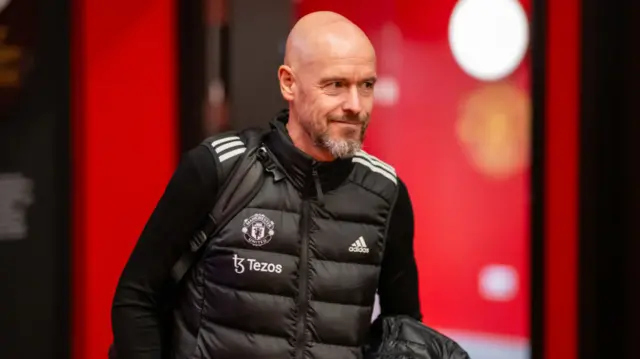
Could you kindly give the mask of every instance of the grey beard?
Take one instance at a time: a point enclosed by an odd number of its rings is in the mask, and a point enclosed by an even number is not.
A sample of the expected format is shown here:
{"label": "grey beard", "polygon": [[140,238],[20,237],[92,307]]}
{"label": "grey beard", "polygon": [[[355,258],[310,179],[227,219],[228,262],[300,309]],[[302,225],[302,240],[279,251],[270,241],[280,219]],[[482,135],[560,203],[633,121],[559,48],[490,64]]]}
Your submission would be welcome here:
{"label": "grey beard", "polygon": [[323,147],[327,149],[335,158],[350,158],[354,156],[356,152],[360,151],[362,146],[361,141],[355,140],[336,140],[329,137],[328,135],[324,135],[319,139],[318,144]]}
{"label": "grey beard", "polygon": [[362,147],[362,141],[364,138],[364,132],[366,125],[363,129],[360,140],[352,139],[332,139],[327,130],[323,133],[318,133],[313,126],[306,122],[302,122],[302,126],[305,130],[312,138],[316,146],[323,148],[328,150],[334,158],[352,158]]}

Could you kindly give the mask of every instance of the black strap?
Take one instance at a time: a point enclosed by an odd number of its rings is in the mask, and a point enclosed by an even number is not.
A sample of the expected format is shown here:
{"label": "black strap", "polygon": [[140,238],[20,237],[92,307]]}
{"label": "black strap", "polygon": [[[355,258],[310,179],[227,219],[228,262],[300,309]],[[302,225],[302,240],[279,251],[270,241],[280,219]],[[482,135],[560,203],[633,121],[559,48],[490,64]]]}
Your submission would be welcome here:
{"label": "black strap", "polygon": [[[253,133],[251,138],[244,138],[248,149],[237,161],[226,178],[225,173],[221,173],[222,190],[218,196],[213,209],[201,229],[194,234],[189,245],[189,250],[184,253],[172,268],[171,274],[175,283],[179,283],[188,271],[198,259],[202,250],[211,238],[217,235],[218,231],[222,228],[241,210],[253,199],[263,184],[265,168],[263,162],[265,150],[258,144],[259,134]],[[220,174],[222,168],[218,167]]]}
{"label": "black strap", "polygon": [[[214,156],[217,176],[221,187],[221,191],[213,208],[203,226],[191,239],[188,251],[184,253],[172,268],[171,273],[174,283],[179,283],[197,260],[208,240],[215,236],[218,230],[223,227],[241,210],[253,199],[263,184],[265,169],[274,172],[265,150],[261,145],[265,130],[255,129],[248,129],[239,134],[228,132],[209,138],[201,144],[207,146]],[[244,155],[232,161],[225,161],[224,165],[217,160],[216,154],[211,147],[211,141],[230,135],[239,135],[246,144],[247,150]],[[118,354],[115,345],[111,344],[108,351],[108,359],[118,359]]]}

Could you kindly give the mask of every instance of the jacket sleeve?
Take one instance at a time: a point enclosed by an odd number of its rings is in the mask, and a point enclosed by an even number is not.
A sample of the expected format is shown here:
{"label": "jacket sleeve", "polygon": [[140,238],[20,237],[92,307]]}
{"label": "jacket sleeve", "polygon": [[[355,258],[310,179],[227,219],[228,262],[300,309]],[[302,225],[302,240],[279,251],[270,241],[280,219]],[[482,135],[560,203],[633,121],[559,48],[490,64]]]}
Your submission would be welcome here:
{"label": "jacket sleeve", "polygon": [[212,207],[217,189],[217,181],[213,157],[204,146],[199,146],[185,155],[169,182],[162,196],[144,228],[122,273],[117,286],[112,307],[112,326],[115,348],[119,359],[160,359],[162,355],[162,325],[158,314],[165,298],[163,293],[172,282],[170,271],[174,264],[186,249],[190,238],[201,224]]}
{"label": "jacket sleeve", "polygon": [[391,214],[385,250],[378,287],[381,316],[408,315],[418,320],[422,320],[419,297],[418,276],[413,246],[414,236],[414,216],[411,201],[405,184],[399,180],[398,184],[399,188],[398,197]]}

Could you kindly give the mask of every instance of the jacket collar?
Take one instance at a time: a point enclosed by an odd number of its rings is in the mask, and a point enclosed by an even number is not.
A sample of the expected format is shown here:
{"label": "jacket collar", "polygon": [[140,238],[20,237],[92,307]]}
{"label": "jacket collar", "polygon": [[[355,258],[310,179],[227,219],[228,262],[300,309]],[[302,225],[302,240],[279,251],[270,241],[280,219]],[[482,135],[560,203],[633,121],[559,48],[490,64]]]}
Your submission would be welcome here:
{"label": "jacket collar", "polygon": [[352,159],[339,159],[329,162],[320,162],[295,147],[288,133],[286,126],[289,116],[289,110],[282,110],[270,123],[271,131],[266,135],[264,143],[273,155],[280,168],[284,171],[287,177],[298,190],[305,196],[321,198],[323,194],[336,188],[346,181],[353,167]]}

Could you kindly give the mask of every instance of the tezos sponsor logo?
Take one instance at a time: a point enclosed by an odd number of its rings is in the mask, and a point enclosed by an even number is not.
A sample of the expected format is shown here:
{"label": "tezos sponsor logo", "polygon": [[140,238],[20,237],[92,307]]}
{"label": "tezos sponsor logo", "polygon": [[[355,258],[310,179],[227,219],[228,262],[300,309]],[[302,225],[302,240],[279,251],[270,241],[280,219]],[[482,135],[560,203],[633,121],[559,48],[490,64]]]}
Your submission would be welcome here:
{"label": "tezos sponsor logo", "polygon": [[255,259],[251,258],[244,258],[240,257],[236,254],[234,254],[233,258],[235,273],[241,274],[247,271],[274,273],[278,274],[282,273],[282,265],[266,262],[261,262]]}

